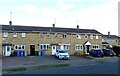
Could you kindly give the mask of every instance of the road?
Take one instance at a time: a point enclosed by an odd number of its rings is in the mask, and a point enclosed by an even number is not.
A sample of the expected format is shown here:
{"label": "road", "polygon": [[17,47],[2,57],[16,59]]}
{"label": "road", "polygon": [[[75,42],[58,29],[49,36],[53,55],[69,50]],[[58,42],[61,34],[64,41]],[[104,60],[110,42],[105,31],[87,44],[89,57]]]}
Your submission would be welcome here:
{"label": "road", "polygon": [[44,69],[29,71],[19,72],[11,73],[14,74],[118,74],[119,72],[118,73],[119,70],[118,69],[119,65],[118,67],[118,62],[115,62],[111,63],[102,63],[91,65],[87,65],[73,66],[66,67],[54,68]]}

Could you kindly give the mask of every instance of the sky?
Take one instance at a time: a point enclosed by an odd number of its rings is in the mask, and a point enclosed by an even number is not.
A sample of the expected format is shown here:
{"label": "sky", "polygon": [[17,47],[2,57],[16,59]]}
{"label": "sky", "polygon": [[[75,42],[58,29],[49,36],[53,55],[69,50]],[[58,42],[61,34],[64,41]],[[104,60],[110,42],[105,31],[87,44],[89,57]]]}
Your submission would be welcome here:
{"label": "sky", "polygon": [[[78,24],[80,29],[95,29],[103,34],[108,34],[108,32],[109,30],[112,35],[118,35],[118,4],[119,0],[0,0],[0,24],[9,24],[9,21],[12,20],[12,24],[14,25],[31,26],[52,27],[52,24],[55,23],[55,27],[75,28]],[[10,17],[10,12],[12,12],[11,16]]]}

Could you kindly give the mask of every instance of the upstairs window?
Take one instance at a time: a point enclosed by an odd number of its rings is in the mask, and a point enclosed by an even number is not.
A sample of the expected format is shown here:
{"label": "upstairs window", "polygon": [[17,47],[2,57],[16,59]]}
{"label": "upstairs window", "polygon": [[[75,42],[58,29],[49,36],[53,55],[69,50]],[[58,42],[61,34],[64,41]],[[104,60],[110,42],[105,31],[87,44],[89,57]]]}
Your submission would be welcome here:
{"label": "upstairs window", "polygon": [[14,38],[17,37],[17,32],[14,32],[13,35]]}
{"label": "upstairs window", "polygon": [[39,35],[42,39],[43,37],[43,33],[41,32],[40,31]]}
{"label": "upstairs window", "polygon": [[58,33],[55,33],[55,38],[58,38]]}
{"label": "upstairs window", "polygon": [[81,35],[80,34],[76,34],[76,39],[81,39]]}
{"label": "upstairs window", "polygon": [[98,36],[99,35],[96,35],[96,39],[99,39]]}
{"label": "upstairs window", "polygon": [[67,34],[62,34],[62,38],[67,38]]}
{"label": "upstairs window", "polygon": [[22,33],[22,37],[26,37],[26,33]]}
{"label": "upstairs window", "polygon": [[90,35],[90,39],[93,39],[93,35]]}
{"label": "upstairs window", "polygon": [[50,38],[50,33],[47,33],[47,38]]}
{"label": "upstairs window", "polygon": [[4,32],[3,35],[3,37],[8,37],[8,32]]}
{"label": "upstairs window", "polygon": [[88,39],[88,35],[85,35],[85,39]]}

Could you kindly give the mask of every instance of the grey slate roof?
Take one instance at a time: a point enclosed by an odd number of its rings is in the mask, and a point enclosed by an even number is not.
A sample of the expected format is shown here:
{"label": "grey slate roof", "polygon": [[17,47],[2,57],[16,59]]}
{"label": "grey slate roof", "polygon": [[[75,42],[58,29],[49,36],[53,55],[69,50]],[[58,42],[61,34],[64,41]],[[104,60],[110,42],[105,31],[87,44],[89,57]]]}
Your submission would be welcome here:
{"label": "grey slate roof", "polygon": [[13,32],[13,31],[20,32],[45,32],[43,31],[52,32],[57,32],[70,33],[91,33],[89,34],[93,33],[98,34],[102,34],[96,30],[92,29],[82,29],[72,28],[68,28],[54,27],[55,28],[51,27],[46,27],[32,26],[26,26],[14,25],[0,25],[0,28],[2,26],[2,31],[6,31]]}
{"label": "grey slate roof", "polygon": [[101,37],[105,38],[109,38],[116,39],[120,39],[120,37],[115,35],[110,35],[110,38],[108,35],[104,35]]}

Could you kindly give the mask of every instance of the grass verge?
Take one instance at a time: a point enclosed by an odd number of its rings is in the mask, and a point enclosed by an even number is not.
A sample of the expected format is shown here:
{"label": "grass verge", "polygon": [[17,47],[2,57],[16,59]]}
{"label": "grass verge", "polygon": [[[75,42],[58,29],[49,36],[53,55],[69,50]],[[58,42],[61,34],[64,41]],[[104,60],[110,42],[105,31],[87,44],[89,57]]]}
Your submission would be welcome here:
{"label": "grass verge", "polygon": [[31,69],[43,69],[55,67],[62,67],[69,66],[69,64],[50,64],[48,65],[44,65],[32,67]]}
{"label": "grass verge", "polygon": [[30,68],[20,67],[16,68],[4,69],[1,71],[12,72],[23,71],[28,70],[32,70],[43,69],[55,67],[63,67],[71,65],[69,64],[49,64],[47,65],[43,65],[31,67]]}
{"label": "grass verge", "polygon": [[3,69],[3,71],[11,72],[18,71],[23,71],[28,69],[24,67],[19,67],[17,68],[13,68],[7,69]]}

